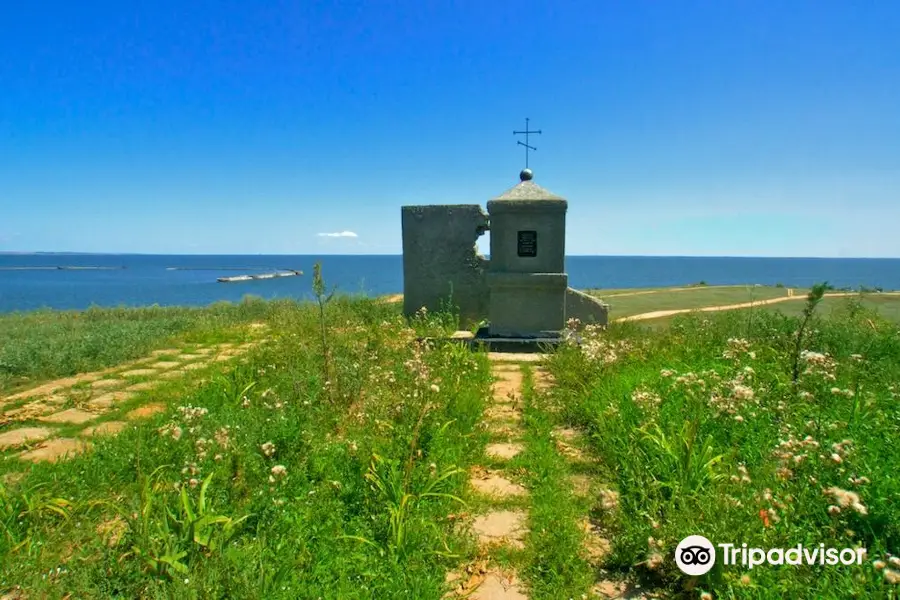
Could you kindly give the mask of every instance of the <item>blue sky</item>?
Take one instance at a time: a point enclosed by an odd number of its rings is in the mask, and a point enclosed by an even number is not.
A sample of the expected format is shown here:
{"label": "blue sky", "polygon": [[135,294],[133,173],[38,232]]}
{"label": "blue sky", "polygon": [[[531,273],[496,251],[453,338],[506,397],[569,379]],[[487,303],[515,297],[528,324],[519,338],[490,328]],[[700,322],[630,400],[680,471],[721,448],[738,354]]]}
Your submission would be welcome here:
{"label": "blue sky", "polygon": [[173,253],[400,253],[400,207],[405,204],[483,203],[515,184],[524,160],[512,131],[523,128],[525,117],[545,133],[533,140],[535,181],[569,200],[567,251],[572,254],[815,256],[900,257],[900,2],[807,2],[507,1],[410,2],[160,2],[6,2],[0,12],[0,250]]}

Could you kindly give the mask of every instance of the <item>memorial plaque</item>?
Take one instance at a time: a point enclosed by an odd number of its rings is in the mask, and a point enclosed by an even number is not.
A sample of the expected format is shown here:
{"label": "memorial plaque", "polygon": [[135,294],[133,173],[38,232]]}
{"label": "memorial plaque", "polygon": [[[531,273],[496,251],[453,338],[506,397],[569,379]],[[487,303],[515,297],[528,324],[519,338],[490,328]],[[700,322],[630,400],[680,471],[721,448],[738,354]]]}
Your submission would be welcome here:
{"label": "memorial plaque", "polygon": [[518,231],[518,243],[517,248],[519,257],[536,257],[537,253],[537,235],[536,231]]}

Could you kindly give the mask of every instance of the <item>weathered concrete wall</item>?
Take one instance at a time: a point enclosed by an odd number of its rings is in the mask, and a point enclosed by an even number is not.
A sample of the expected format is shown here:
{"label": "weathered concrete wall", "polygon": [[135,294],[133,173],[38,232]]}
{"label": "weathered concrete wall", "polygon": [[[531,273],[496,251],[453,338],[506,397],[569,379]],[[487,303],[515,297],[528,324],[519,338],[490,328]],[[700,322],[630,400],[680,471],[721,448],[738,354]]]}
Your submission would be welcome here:
{"label": "weathered concrete wall", "polygon": [[576,318],[585,324],[592,324],[607,325],[609,306],[600,300],[587,294],[571,288],[566,288],[566,318]]}
{"label": "weathered concrete wall", "polygon": [[488,261],[476,251],[475,241],[488,229],[488,216],[479,205],[402,206],[403,265],[404,275],[404,313],[410,317],[423,306],[430,311],[437,311],[449,302],[458,308],[463,328],[487,318],[489,295],[486,279]]}

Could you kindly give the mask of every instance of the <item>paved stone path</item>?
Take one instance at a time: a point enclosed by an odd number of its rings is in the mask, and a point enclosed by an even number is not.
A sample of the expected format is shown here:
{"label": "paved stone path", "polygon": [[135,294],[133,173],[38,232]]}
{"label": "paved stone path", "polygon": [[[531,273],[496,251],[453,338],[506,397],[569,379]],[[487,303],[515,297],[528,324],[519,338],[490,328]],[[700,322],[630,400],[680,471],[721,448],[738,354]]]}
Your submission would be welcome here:
{"label": "paved stone path", "polygon": [[[476,536],[484,558],[466,568],[464,573],[455,572],[447,574],[447,581],[455,587],[446,598],[468,598],[472,600],[527,600],[526,591],[516,572],[500,568],[490,558],[500,548],[520,550],[525,547],[528,516],[521,508],[498,508],[475,516],[469,525]],[[522,376],[520,362],[540,360],[543,356],[489,353],[495,380],[492,389],[492,402],[485,412],[484,424],[494,439],[486,448],[486,457],[501,464],[513,459],[525,449],[521,441],[521,410]],[[504,468],[494,470],[476,465],[470,474],[470,483],[475,494],[481,495],[493,504],[508,503],[513,500],[527,497],[528,491]]]}
{"label": "paved stone path", "polygon": [[[145,418],[167,409],[165,404],[149,402],[151,398],[147,393],[168,380],[184,377],[191,371],[208,367],[218,362],[235,359],[257,345],[258,340],[241,344],[223,343],[215,345],[165,349],[152,352],[148,357],[99,371],[56,380],[0,399],[0,452],[18,450],[18,458],[28,461],[58,461],[90,448],[89,438],[104,435],[113,435],[126,428],[129,421]],[[147,402],[122,415],[123,420],[97,422],[105,415],[118,409],[123,403],[145,397]],[[71,438],[58,436],[59,428],[85,425]]]}

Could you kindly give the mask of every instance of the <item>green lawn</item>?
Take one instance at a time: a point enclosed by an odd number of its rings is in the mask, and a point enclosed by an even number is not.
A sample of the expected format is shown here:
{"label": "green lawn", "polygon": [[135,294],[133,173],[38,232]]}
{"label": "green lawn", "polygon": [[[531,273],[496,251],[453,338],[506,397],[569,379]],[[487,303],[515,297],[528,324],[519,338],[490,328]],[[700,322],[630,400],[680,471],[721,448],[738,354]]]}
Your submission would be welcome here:
{"label": "green lawn", "polygon": [[[642,313],[660,310],[690,309],[716,305],[727,305],[786,296],[788,292],[783,288],[757,286],[711,286],[709,287],[697,287],[686,290],[672,290],[662,289],[653,293],[647,293],[619,296],[600,291],[589,292],[610,304],[610,320]],[[631,294],[622,289],[618,294]]]}

